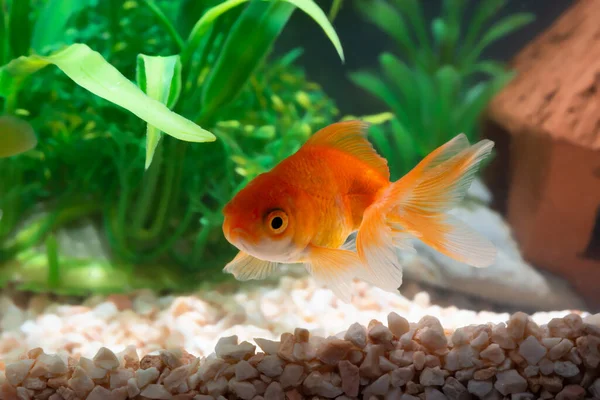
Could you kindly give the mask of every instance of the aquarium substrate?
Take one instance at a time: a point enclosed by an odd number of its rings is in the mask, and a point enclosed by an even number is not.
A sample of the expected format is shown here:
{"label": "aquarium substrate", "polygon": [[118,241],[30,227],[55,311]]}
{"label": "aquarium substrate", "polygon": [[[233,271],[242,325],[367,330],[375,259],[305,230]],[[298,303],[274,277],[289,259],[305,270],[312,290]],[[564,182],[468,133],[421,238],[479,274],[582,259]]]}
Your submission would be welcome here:
{"label": "aquarium substrate", "polygon": [[20,322],[8,320],[4,298],[2,325],[14,324],[15,329],[2,331],[0,340],[0,399],[195,399],[199,400],[252,399],[425,399],[512,398],[575,399],[600,398],[600,315],[568,310],[533,314],[477,312],[432,305],[422,298],[414,301],[356,282],[353,304],[340,303],[328,290],[318,287],[310,277],[295,279],[283,278],[276,288],[258,286],[227,297],[217,292],[178,297],[152,297],[151,292],[143,292],[136,297],[122,296],[96,297],[81,305],[42,304],[41,297],[32,299]]}

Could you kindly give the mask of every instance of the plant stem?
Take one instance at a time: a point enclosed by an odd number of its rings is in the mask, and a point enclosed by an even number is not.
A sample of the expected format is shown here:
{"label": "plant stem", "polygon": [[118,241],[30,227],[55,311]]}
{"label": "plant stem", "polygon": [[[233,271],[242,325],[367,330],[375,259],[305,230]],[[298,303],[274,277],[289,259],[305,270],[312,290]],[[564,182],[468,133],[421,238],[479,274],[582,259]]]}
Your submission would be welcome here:
{"label": "plant stem", "polygon": [[176,44],[180,52],[184,49],[185,43],[184,41],[177,31],[174,26],[171,22],[154,1],[150,0],[144,0],[145,3],[158,19],[159,21],[167,31]]}
{"label": "plant stem", "polygon": [[156,195],[156,189],[159,177],[162,170],[163,160],[162,156],[164,139],[158,143],[155,153],[153,162],[145,175],[141,194],[133,217],[132,230],[136,236],[139,232],[143,230],[151,208],[152,201]]}
{"label": "plant stem", "polygon": [[13,257],[20,252],[39,243],[49,232],[63,225],[81,218],[95,213],[100,210],[100,206],[89,201],[74,205],[47,215],[38,220],[19,232],[8,246],[4,249],[0,255],[0,261],[4,261]]}
{"label": "plant stem", "polygon": [[54,234],[50,234],[46,240],[46,251],[48,266],[48,283],[49,287],[54,288],[58,287],[60,283],[60,269],[58,253],[58,246],[56,238]]}

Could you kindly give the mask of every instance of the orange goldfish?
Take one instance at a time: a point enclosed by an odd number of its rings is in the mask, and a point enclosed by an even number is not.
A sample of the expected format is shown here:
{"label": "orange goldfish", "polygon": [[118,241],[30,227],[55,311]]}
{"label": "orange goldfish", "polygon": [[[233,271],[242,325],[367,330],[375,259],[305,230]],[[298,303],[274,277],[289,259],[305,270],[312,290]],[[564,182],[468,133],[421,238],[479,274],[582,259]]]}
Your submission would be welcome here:
{"label": "orange goldfish", "polygon": [[[332,124],[315,133],[296,153],[283,160],[270,171],[257,176],[224,207],[223,232],[228,241],[240,250],[236,257],[224,267],[224,271],[231,273],[239,280],[264,279],[281,264],[302,264],[315,279],[329,288],[343,301],[350,302],[352,279],[361,279],[387,291],[397,292],[402,283],[402,270],[396,250],[415,251],[411,243],[412,238],[417,238],[434,249],[456,260],[478,267],[488,267],[495,259],[496,249],[490,242],[447,213],[463,199],[482,161],[492,150],[493,142],[485,139],[471,146],[465,135],[460,134],[428,155],[407,174],[395,182],[391,182],[387,161],[377,154],[367,138],[368,124],[360,121],[347,121]],[[355,232],[355,239],[346,241]]]}

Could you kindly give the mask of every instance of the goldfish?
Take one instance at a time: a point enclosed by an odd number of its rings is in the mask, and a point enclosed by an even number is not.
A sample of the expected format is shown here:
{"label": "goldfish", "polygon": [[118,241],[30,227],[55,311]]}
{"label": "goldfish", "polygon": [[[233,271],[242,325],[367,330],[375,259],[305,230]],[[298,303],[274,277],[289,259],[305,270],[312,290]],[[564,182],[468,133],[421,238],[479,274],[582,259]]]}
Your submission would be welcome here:
{"label": "goldfish", "polygon": [[471,146],[465,134],[461,133],[423,158],[413,169],[396,181],[391,182],[387,160],[380,156],[368,140],[368,123],[358,120],[333,123],[317,131],[293,154],[284,159],[269,171],[256,176],[223,207],[223,233],[227,240],[240,251],[223,269],[241,281],[266,278],[283,264],[301,264],[315,280],[327,287],[344,302],[351,302],[353,280],[358,279],[390,292],[397,292],[404,279],[398,251],[416,251],[413,245],[415,237],[442,254],[475,267],[483,268],[493,264],[497,251],[491,242],[448,213],[462,200],[475,177],[481,163],[490,153],[495,143],[485,138]]}

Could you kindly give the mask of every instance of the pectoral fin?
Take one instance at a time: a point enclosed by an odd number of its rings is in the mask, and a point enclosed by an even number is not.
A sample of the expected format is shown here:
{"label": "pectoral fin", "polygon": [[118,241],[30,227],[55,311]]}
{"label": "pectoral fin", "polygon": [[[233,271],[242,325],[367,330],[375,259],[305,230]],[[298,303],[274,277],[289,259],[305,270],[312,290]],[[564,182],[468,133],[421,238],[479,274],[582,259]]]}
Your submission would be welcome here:
{"label": "pectoral fin", "polygon": [[223,270],[226,272],[233,274],[236,279],[241,281],[254,280],[259,280],[264,279],[273,273],[278,264],[277,263],[258,259],[242,251],[240,251],[233,260],[226,265]]}

